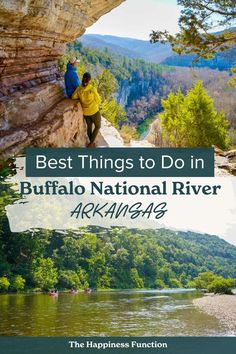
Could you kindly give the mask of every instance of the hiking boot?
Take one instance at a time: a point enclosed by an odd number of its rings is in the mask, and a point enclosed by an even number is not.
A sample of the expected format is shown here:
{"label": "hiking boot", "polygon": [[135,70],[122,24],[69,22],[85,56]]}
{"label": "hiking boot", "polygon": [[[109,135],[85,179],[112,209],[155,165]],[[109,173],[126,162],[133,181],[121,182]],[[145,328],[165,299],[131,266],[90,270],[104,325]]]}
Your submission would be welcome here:
{"label": "hiking boot", "polygon": [[94,143],[89,143],[87,146],[87,148],[95,148],[96,146],[97,145],[93,142]]}

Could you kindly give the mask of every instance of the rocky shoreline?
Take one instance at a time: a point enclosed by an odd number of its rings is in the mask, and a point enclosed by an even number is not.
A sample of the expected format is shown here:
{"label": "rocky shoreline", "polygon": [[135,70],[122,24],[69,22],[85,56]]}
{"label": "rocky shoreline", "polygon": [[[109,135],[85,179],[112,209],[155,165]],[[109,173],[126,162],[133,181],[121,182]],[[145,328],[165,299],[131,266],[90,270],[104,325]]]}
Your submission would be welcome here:
{"label": "rocky shoreline", "polygon": [[204,311],[210,315],[215,316],[223,325],[229,329],[229,335],[236,335],[236,295],[220,295],[208,294],[200,298],[193,300],[194,305],[200,309]]}

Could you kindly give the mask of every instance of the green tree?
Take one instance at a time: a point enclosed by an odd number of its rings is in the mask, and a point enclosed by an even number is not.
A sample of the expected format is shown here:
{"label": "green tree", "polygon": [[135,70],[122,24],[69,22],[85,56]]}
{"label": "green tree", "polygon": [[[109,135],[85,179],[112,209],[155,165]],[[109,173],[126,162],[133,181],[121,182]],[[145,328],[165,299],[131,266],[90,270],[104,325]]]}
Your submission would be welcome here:
{"label": "green tree", "polygon": [[7,277],[1,277],[0,280],[0,292],[2,292],[7,291],[10,285],[10,283]]}
{"label": "green tree", "polygon": [[118,104],[117,103],[115,99],[111,99],[110,101],[106,100],[105,99],[102,103],[102,114],[113,126],[118,127],[123,123],[127,121],[126,114],[126,113],[123,107]]}
{"label": "green tree", "polygon": [[195,288],[200,289],[207,289],[210,284],[214,281],[216,277],[214,273],[210,272],[202,272],[193,280],[192,284]]}
{"label": "green tree", "polygon": [[207,289],[208,292],[211,292],[225,294],[231,294],[232,290],[235,285],[235,281],[232,279],[226,279],[213,273],[214,272],[201,272],[193,281],[189,283],[189,287],[194,287],[198,289]]}
{"label": "green tree", "polygon": [[107,273],[102,275],[101,275],[99,279],[96,287],[99,288],[103,289],[110,288],[111,280],[111,278],[109,273],[107,270]]}
{"label": "green tree", "polygon": [[156,289],[162,289],[166,288],[166,285],[162,279],[157,279],[156,278],[155,283],[154,285]]}
{"label": "green tree", "polygon": [[80,270],[76,272],[71,270],[68,270],[60,271],[59,276],[59,286],[63,288],[73,288],[77,289],[82,288],[86,288],[89,286],[88,281],[88,277],[86,273],[81,269]]}
{"label": "green tree", "polygon": [[[208,288],[213,284],[216,290],[209,290],[220,292],[222,287],[227,290],[229,278],[236,278],[236,247],[215,236],[196,234],[192,232],[175,232],[163,229],[153,230],[141,230],[118,228],[105,229],[97,227],[89,227],[63,233],[56,231],[41,230],[36,232],[12,233],[9,227],[4,205],[15,201],[15,192],[5,182],[0,188],[0,196],[2,203],[0,211],[0,291],[7,291],[13,289],[13,280],[18,279],[22,284],[22,278],[25,279],[25,288],[32,288],[32,286],[38,286],[45,289],[54,287],[57,282],[57,270],[59,274],[59,287],[73,287],[78,286],[82,288],[90,286],[97,288],[131,288],[138,287],[155,288],[188,286],[194,278],[195,284],[191,287]],[[222,280],[226,278],[227,284]]]}
{"label": "green tree", "polygon": [[16,275],[13,279],[13,280],[11,284],[12,289],[16,291],[19,291],[24,289],[25,287],[26,280],[20,275]]}
{"label": "green tree", "polygon": [[70,235],[65,235],[67,236],[63,238],[63,242],[60,248],[60,251],[54,252],[54,257],[56,266],[60,269],[66,269],[75,270],[79,269],[79,262],[81,255],[81,242]]}
{"label": "green tree", "polygon": [[233,289],[235,285],[235,281],[232,279],[225,279],[222,277],[217,277],[213,282],[209,284],[208,289],[209,292],[213,292],[216,294],[232,294],[232,289]]}
{"label": "green tree", "polygon": [[214,107],[214,101],[210,97],[205,90],[201,81],[196,83],[194,87],[190,90],[186,97],[184,104],[187,110],[187,117],[186,115],[188,133],[186,136],[186,140],[187,146],[210,146],[214,144],[222,148],[222,149],[227,148],[229,144],[229,140],[227,135],[227,131],[228,123],[223,112],[218,113]]}
{"label": "green tree", "polygon": [[41,258],[36,261],[36,262],[35,266],[33,270],[33,278],[36,286],[43,290],[49,290],[53,288],[57,283],[58,279],[58,275],[57,270],[54,266],[54,261],[50,258]]}
{"label": "green tree", "polygon": [[113,97],[118,90],[118,82],[114,75],[113,75],[109,69],[104,69],[100,75],[96,76],[94,80],[93,79],[94,84],[97,88],[102,100],[102,114],[111,124],[117,128],[127,121],[126,113],[124,107],[118,104],[116,99]]}
{"label": "green tree", "polygon": [[178,279],[174,278],[171,278],[170,280],[170,284],[171,288],[182,288],[182,284],[181,283]]}
{"label": "green tree", "polygon": [[136,268],[131,268],[130,273],[131,281],[132,283],[132,287],[137,288],[144,288],[144,282],[142,278],[140,277]]}
{"label": "green tree", "polygon": [[102,101],[106,100],[110,101],[109,100],[113,99],[114,95],[118,90],[118,82],[114,76],[109,69],[104,69],[101,74],[96,77],[95,76],[94,82],[95,86],[96,86],[99,93],[101,95]]}
{"label": "green tree", "polygon": [[[179,20],[180,32],[176,35],[172,35],[166,31],[153,31],[151,35],[151,42],[170,42],[174,51],[180,54],[187,53],[197,53],[198,56],[208,58],[214,56],[215,53],[228,49],[236,44],[236,33],[235,28],[229,29],[231,27],[235,26],[236,10],[236,4],[234,0],[177,0],[178,5],[182,6],[181,16]],[[218,28],[217,27],[223,28],[223,32],[212,34],[212,27]]]}
{"label": "green tree", "polygon": [[172,92],[167,99],[162,101],[164,112],[160,116],[162,129],[164,138],[170,145],[187,147],[209,147],[213,145],[216,145],[223,149],[228,147],[229,143],[229,139],[227,135],[227,128],[228,124],[223,112],[218,113],[214,107],[214,103],[205,90],[201,81],[195,83],[195,85],[184,98],[180,89],[175,96]]}
{"label": "green tree", "polygon": [[183,146],[183,138],[185,135],[187,129],[186,124],[186,108],[184,104],[184,100],[185,98],[180,88],[175,95],[172,91],[169,95],[167,100],[162,100],[162,104],[164,111],[160,115],[161,123],[163,131],[163,135],[164,139],[168,141],[171,145],[175,147],[179,147]]}

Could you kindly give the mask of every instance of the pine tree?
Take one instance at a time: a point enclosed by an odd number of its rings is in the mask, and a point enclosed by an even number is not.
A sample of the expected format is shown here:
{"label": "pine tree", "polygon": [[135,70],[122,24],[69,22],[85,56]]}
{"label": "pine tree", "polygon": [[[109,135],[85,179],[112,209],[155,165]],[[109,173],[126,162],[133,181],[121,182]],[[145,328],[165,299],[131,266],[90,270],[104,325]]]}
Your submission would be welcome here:
{"label": "pine tree", "polygon": [[126,113],[123,107],[117,103],[115,99],[113,99],[109,101],[108,100],[104,100],[102,103],[102,116],[106,118],[112,125],[118,128],[120,126],[124,123],[127,122]]}
{"label": "pine tree", "polygon": [[126,113],[124,107],[118,104],[114,96],[118,89],[118,82],[114,76],[109,69],[105,69],[105,70],[93,80],[94,84],[97,88],[102,100],[102,114],[107,120],[111,122],[112,125],[118,128],[125,122],[127,121]]}
{"label": "pine tree", "polygon": [[97,88],[99,93],[101,96],[102,100],[112,100],[114,96],[114,95],[118,90],[118,82],[110,70],[106,69],[101,73],[101,74],[94,79],[94,83]]}
{"label": "pine tree", "polygon": [[185,134],[186,126],[185,117],[184,96],[180,88],[179,89],[175,96],[175,93],[171,92],[166,100],[162,100],[162,105],[164,109],[164,112],[160,114],[162,132],[163,138],[172,146],[177,147],[181,147],[183,143],[183,138]]}
{"label": "pine tree", "polygon": [[[173,50],[179,54],[183,54],[196,53],[199,57],[203,57],[207,58],[212,57],[218,52],[220,52],[235,46],[236,42],[235,20],[236,16],[236,4],[235,0],[177,0],[178,5],[182,6],[179,22],[180,31],[175,35],[170,34],[168,31],[153,31],[151,35],[151,42],[169,42],[173,48]],[[220,27],[223,31],[215,33],[212,33],[212,28],[216,28]]]}
{"label": "pine tree", "polygon": [[195,85],[188,93],[185,97],[179,88],[176,96],[173,92],[168,96],[167,100],[163,100],[162,103],[164,110],[160,116],[161,122],[161,126],[164,139],[172,146],[179,147],[209,147],[213,145],[216,145],[223,149],[228,147],[229,141],[227,134],[227,128],[228,124],[223,111],[218,113],[214,107],[214,102],[205,90],[201,81],[195,83]]}
{"label": "pine tree", "polygon": [[213,145],[213,144],[218,146],[223,149],[227,147],[229,142],[227,136],[227,121],[225,115],[223,111],[218,113],[214,107],[214,103],[213,99],[209,96],[203,86],[203,82],[199,81],[195,85],[189,92],[186,97],[184,101],[184,105],[187,112],[185,119],[186,121],[186,127],[187,129],[185,139],[187,146],[200,147],[208,147]]}

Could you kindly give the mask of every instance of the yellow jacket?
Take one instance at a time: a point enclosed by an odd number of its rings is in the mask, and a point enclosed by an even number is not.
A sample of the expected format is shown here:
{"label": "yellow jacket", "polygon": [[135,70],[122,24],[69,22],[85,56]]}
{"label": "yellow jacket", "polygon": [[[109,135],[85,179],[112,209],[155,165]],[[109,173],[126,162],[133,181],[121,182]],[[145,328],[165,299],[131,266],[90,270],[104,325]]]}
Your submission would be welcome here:
{"label": "yellow jacket", "polygon": [[72,96],[72,99],[79,99],[82,106],[84,115],[87,116],[91,116],[98,112],[99,110],[99,104],[101,103],[101,99],[98,93],[96,88],[90,84],[89,83],[86,87],[80,86],[76,89]]}

